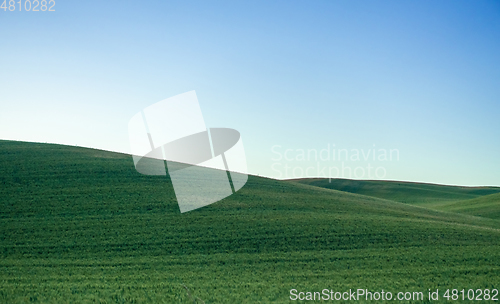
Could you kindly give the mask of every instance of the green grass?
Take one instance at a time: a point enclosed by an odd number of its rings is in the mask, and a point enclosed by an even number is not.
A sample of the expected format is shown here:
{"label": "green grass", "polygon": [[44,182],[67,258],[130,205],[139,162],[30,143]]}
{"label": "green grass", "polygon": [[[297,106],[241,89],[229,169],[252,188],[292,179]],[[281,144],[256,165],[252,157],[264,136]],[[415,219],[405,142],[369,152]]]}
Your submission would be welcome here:
{"label": "green grass", "polygon": [[416,205],[436,210],[454,212],[496,219],[500,219],[500,187],[474,187],[448,186],[432,184],[391,181],[374,181],[339,179],[297,179],[290,181],[324,188],[331,189],[391,200],[403,203]]}
{"label": "green grass", "polygon": [[432,210],[393,201],[284,181],[280,181],[250,176],[247,184],[235,194],[212,205],[180,215],[169,177],[143,176],[135,171],[131,156],[83,148],[46,144],[0,141],[0,303],[40,302],[45,303],[193,303],[184,288],[207,303],[289,303],[290,290],[319,291],[325,288],[344,291],[350,289],[365,288],[375,291],[424,291],[439,288],[441,294],[447,288],[500,288],[500,261],[500,220]]}
{"label": "green grass", "polygon": [[328,179],[322,178],[320,179],[304,179],[290,180],[292,181],[315,186],[325,188],[365,195],[405,203],[420,205],[425,205],[429,203],[443,202],[472,199],[482,196],[496,193],[500,193],[500,187],[473,187],[449,186],[433,184],[409,182],[391,181],[361,180],[337,179]]}
{"label": "green grass", "polygon": [[391,181],[361,180],[337,179],[328,179],[323,178],[319,179],[299,179],[291,181],[314,186],[342,191],[391,200],[399,202],[425,206],[431,205],[437,203],[444,203],[452,201],[465,200],[477,198],[482,196],[496,193],[500,193],[500,187],[474,187],[452,186],[409,182]]}
{"label": "green grass", "polygon": [[496,219],[500,219],[500,192],[495,194],[491,194],[468,200],[456,201],[433,205],[433,209],[455,212]]}

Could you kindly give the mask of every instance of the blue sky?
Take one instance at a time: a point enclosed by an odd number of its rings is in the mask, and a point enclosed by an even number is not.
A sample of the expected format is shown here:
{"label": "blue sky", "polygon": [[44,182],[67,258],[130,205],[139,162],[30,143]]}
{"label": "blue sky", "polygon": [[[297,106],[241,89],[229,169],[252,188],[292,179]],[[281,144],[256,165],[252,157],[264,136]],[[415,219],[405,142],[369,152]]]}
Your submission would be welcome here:
{"label": "blue sky", "polygon": [[[500,1],[254,1],[246,3],[238,1],[149,1],[56,1],[55,12],[0,11],[0,139],[7,139],[68,144],[125,152],[130,151],[126,125],[134,114],[157,101],[195,89],[208,127],[232,127],[242,134],[250,173],[279,178],[304,176],[307,168],[342,167],[383,168],[385,173],[377,178],[463,185],[500,185]],[[301,160],[301,151],[327,149],[328,145],[351,153],[398,149],[399,160],[382,161],[369,159],[337,161],[316,159]],[[366,175],[341,175],[353,178],[370,178]],[[285,175],[285,165],[297,174]],[[318,169],[313,169],[310,176],[318,175]]]}

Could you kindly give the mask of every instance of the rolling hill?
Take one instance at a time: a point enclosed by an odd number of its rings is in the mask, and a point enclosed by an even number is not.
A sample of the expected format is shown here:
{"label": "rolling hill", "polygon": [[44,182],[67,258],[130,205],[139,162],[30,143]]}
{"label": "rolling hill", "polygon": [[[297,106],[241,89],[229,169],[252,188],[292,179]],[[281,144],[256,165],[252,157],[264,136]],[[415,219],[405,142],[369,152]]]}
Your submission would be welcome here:
{"label": "rolling hill", "polygon": [[500,219],[500,193],[496,193],[479,197],[474,199],[458,201],[444,204],[437,204],[433,209],[455,212],[490,218],[496,219]]}
{"label": "rolling hill", "polygon": [[323,178],[319,179],[309,178],[307,179],[296,179],[291,181],[314,186],[369,196],[396,201],[398,202],[426,206],[426,204],[434,204],[438,202],[445,202],[472,199],[491,194],[500,193],[500,187],[474,187],[452,186],[411,182],[391,181],[365,180],[335,179],[329,179]]}
{"label": "rolling hill", "polygon": [[[0,142],[0,303],[42,302],[55,303],[107,302],[113,303],[192,303],[195,297],[206,303],[289,303],[292,289],[307,291],[366,289],[373,291],[422,292],[427,297],[428,289],[439,290],[441,300],[447,288],[498,289],[500,280],[499,264],[500,220],[490,219],[433,210],[391,200],[293,182],[250,176],[246,185],[234,195],[204,208],[181,215],[168,176],[145,176],[136,172],[130,155],[70,146],[9,141]],[[494,189],[478,189],[456,193],[435,185],[434,190],[446,202],[447,192],[451,199],[472,199]]]}
{"label": "rolling hill", "polygon": [[433,184],[393,181],[352,180],[346,179],[326,179],[296,179],[290,181],[314,186],[324,188],[331,189],[391,200],[398,202],[416,205],[436,210],[455,212],[485,217],[496,219],[500,218],[500,187],[475,187],[449,186]]}

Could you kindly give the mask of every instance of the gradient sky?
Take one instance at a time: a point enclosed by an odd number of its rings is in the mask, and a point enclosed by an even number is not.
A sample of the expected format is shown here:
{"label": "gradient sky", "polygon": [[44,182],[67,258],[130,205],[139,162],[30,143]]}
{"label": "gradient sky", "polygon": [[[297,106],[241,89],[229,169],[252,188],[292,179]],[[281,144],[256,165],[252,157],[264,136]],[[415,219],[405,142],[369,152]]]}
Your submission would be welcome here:
{"label": "gradient sky", "polygon": [[[57,143],[90,147],[114,151],[129,152],[127,124],[133,115],[147,106],[171,96],[195,89],[208,127],[229,127],[240,131],[246,150],[249,173],[278,178],[295,177],[300,174],[284,176],[285,164],[299,173],[309,167],[384,167],[384,179],[463,185],[500,185],[500,1],[293,1],[196,1],[56,1],[55,12],[0,11],[0,139]],[[300,160],[301,149],[325,150],[327,146],[361,152],[395,149],[399,150],[399,161],[359,160]],[[288,160],[283,159],[287,149]]]}

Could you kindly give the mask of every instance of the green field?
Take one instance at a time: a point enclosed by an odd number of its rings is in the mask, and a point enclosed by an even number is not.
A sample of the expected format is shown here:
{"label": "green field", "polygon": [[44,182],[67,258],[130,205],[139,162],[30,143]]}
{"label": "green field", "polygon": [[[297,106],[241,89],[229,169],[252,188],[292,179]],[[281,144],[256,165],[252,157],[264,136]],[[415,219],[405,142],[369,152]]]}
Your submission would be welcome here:
{"label": "green field", "polygon": [[[475,201],[477,206],[488,205],[488,213],[498,212],[498,188],[465,188],[452,192],[448,186],[425,185],[441,199],[432,201],[431,196],[420,196],[423,190],[412,190],[407,193],[384,190],[386,194],[375,197],[363,192],[333,190],[293,181],[282,181],[250,176],[247,184],[235,194],[212,205],[184,214],[180,213],[169,179],[161,176],[144,176],[135,171],[131,157],[127,155],[71,146],[5,141],[0,143],[0,303],[193,303],[185,287],[199,303],[308,303],[313,301],[290,301],[290,290],[309,291],[362,289],[397,292],[420,291],[427,297],[428,289],[439,290],[441,301],[387,301],[391,303],[453,303],[442,298],[446,289],[500,289],[500,220],[455,212],[453,205],[446,212],[425,208],[425,202]],[[355,303],[375,303],[362,300]]]}
{"label": "green field", "polygon": [[495,219],[500,219],[500,187],[472,187],[450,186],[431,184],[407,182],[391,181],[380,181],[337,179],[324,179],[297,179],[291,181],[304,184],[374,197],[391,200],[403,203],[412,204],[436,210],[456,212]]}
{"label": "green field", "polygon": [[472,199],[468,200],[447,202],[447,203],[436,204],[433,208],[434,209],[455,212],[496,219],[500,219],[500,193],[495,194],[487,195]]}

